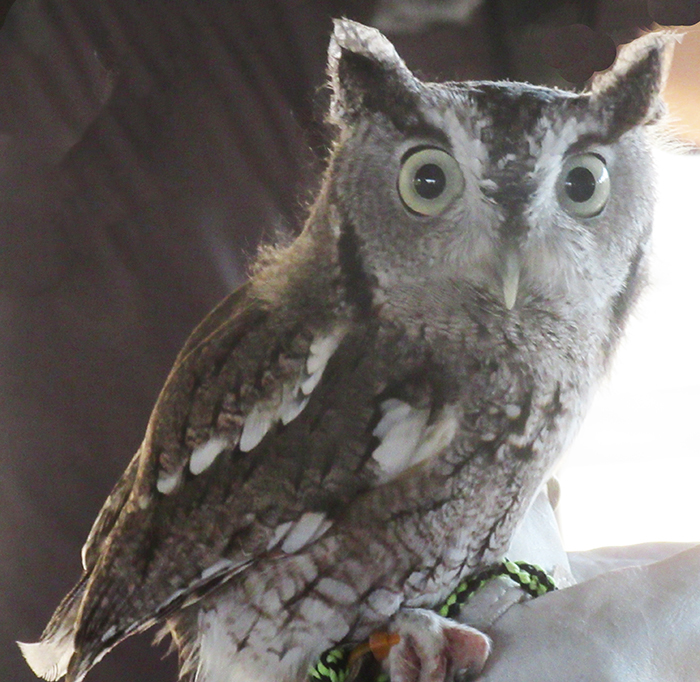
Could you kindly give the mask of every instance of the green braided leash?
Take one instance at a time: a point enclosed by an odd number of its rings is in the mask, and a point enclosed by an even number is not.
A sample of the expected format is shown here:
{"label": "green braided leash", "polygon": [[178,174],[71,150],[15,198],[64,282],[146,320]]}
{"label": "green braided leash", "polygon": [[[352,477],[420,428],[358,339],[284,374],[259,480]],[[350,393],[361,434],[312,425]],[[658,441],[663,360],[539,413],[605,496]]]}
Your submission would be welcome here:
{"label": "green braided leash", "polygon": [[[501,563],[478,574],[460,583],[437,612],[441,616],[448,618],[455,618],[469,598],[490,581],[501,576],[511,579],[530,596],[537,597],[557,589],[553,579],[538,566],[520,561],[510,561],[505,559]],[[354,646],[333,647],[324,652],[317,663],[309,672],[309,680],[316,682],[345,682],[350,673],[349,660]],[[389,682],[388,674],[381,673],[374,682]]]}
{"label": "green braided leash", "polygon": [[488,582],[493,579],[502,576],[510,578],[522,589],[532,597],[537,597],[555,590],[556,586],[553,579],[539,567],[522,561],[513,562],[506,559],[502,563],[484,571],[469,579],[460,583],[441,608],[437,611],[439,615],[449,618],[455,618],[469,598]]}
{"label": "green braided leash", "polygon": [[338,647],[324,651],[320,657],[318,662],[309,672],[309,678],[312,680],[320,680],[324,682],[345,682],[349,674],[348,660],[351,652],[349,647],[342,648]]}

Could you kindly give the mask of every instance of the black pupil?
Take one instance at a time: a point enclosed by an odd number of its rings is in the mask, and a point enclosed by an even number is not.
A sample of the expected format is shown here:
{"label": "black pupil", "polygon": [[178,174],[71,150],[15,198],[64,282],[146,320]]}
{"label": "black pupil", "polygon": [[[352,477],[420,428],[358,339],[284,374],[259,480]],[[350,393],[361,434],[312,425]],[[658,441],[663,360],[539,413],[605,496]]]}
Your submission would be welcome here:
{"label": "black pupil", "polygon": [[437,165],[432,163],[428,163],[420,167],[415,174],[413,183],[416,193],[421,197],[428,200],[434,199],[441,195],[445,188],[446,184],[446,179],[444,171]]}
{"label": "black pupil", "polygon": [[583,203],[589,200],[594,194],[596,187],[596,180],[592,172],[587,168],[581,166],[573,168],[567,175],[565,182],[565,189],[566,193],[571,200],[578,203]]}

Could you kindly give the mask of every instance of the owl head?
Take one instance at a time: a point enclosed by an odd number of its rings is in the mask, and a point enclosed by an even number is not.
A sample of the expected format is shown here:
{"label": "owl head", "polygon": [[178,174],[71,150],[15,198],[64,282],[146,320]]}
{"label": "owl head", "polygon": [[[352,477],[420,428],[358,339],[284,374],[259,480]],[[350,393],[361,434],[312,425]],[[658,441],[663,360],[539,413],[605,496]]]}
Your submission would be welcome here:
{"label": "owl head", "polygon": [[330,120],[339,130],[327,178],[327,198],[337,211],[342,238],[353,241],[359,260],[387,298],[412,282],[428,289],[471,292],[500,316],[518,316],[535,307],[596,315],[605,309],[622,316],[637,286],[651,228],[654,199],[650,130],[665,112],[660,97],[669,61],[671,39],[665,34],[650,34],[623,48],[612,70],[597,77],[586,92],[578,93],[512,82],[428,83],[413,76],[388,40],[379,31],[347,20],[337,21],[329,52],[329,71],[332,90]]}

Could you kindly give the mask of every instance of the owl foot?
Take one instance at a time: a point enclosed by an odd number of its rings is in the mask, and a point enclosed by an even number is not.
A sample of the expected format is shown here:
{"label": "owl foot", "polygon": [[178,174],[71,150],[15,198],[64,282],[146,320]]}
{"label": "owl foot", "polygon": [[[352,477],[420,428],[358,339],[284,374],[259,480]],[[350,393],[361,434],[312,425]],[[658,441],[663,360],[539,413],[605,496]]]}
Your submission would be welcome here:
{"label": "owl foot", "polygon": [[481,672],[489,654],[491,644],[488,637],[476,629],[463,625],[424,609],[404,609],[394,618],[390,627],[392,633],[399,636],[399,642],[392,647],[383,665],[392,682],[455,682],[469,679]]}

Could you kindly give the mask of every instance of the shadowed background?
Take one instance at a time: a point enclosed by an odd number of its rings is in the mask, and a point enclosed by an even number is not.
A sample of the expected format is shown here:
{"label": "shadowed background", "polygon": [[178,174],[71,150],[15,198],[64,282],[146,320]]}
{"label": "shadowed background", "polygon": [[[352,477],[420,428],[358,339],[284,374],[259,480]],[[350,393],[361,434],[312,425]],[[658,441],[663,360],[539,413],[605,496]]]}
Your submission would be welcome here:
{"label": "shadowed background", "polygon": [[[612,62],[616,46],[654,23],[689,24],[699,20],[697,3],[632,0],[541,1],[503,0],[426,2],[419,0],[210,0],[17,0],[7,15],[0,36],[0,681],[28,682],[34,678],[12,642],[35,640],[60,599],[80,573],[79,550],[99,507],[140,442],[151,408],[176,353],[194,324],[222,297],[245,277],[245,267],[261,239],[284,238],[298,231],[322,165],[329,136],[323,124],[325,55],[332,17],[341,15],[383,27],[411,68],[430,78],[521,78],[573,87]],[[175,657],[159,661],[166,648],[148,649],[149,635],[125,643],[88,677],[95,682],[175,680]],[[698,115],[698,51],[678,71],[688,82],[671,81],[674,111]]]}

